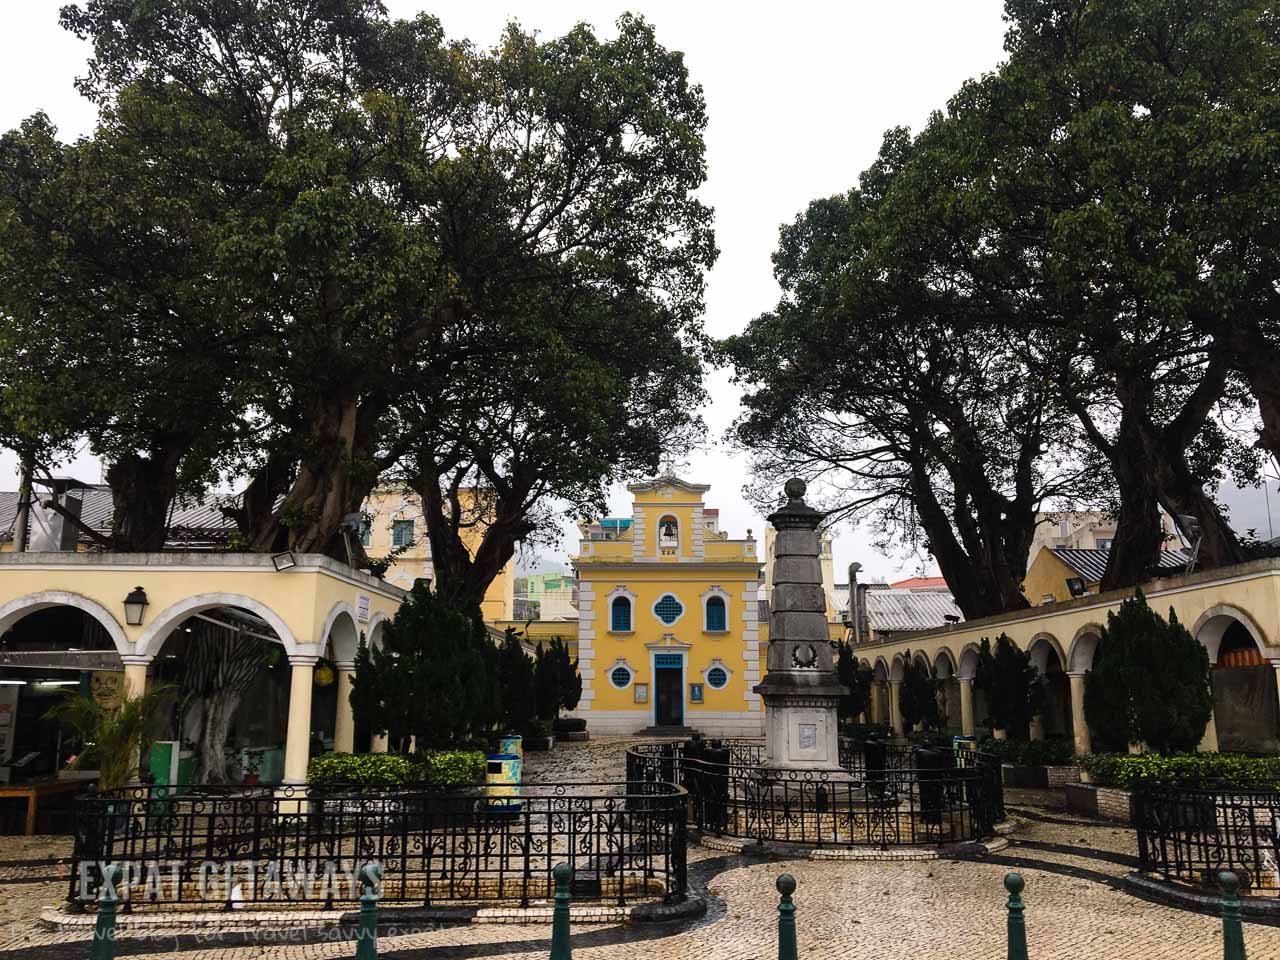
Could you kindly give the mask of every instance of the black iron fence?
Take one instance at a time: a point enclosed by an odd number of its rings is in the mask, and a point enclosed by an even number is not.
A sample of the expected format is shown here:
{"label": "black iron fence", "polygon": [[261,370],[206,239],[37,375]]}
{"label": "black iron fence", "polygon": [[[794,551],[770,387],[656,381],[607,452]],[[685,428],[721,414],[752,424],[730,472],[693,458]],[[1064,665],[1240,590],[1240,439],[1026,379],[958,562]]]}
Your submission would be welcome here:
{"label": "black iron fence", "polygon": [[672,784],[649,781],[628,792],[613,784],[520,785],[518,796],[489,797],[482,788],[447,790],[430,786],[390,789],[235,786],[193,788],[174,795],[168,788],[140,787],[82,797],[77,803],[69,901],[84,902],[94,899],[110,866],[122,869],[128,902],[207,903],[218,905],[353,901],[359,897],[358,872],[366,862],[381,865],[383,901],[429,906],[461,902],[546,900],[553,892],[552,866],[563,861],[574,867],[576,897],[625,905],[631,900],[682,900],[686,891],[685,790]]}
{"label": "black iron fence", "polygon": [[687,788],[689,822],[704,833],[748,839],[843,847],[944,844],[988,838],[1004,815],[999,763],[993,758],[967,750],[920,749],[877,742],[841,741],[840,772],[804,772],[770,769],[759,742],[730,740],[643,744],[627,749],[627,789],[636,793],[644,783],[675,782]]}
{"label": "black iron fence", "polygon": [[1134,818],[1138,836],[1139,857],[1142,869],[1169,880],[1216,888],[1220,871],[1235,871],[1242,888],[1257,895],[1280,895],[1280,791],[1271,786],[1254,789],[1210,785],[1202,787],[1148,786],[1136,790],[1134,798]]}

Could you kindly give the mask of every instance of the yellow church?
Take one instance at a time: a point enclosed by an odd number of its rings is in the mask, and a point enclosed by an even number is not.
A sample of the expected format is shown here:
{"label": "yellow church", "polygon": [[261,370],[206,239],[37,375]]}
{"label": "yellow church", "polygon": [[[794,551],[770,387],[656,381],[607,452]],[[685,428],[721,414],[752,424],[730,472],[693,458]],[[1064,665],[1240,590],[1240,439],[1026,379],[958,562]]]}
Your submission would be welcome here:
{"label": "yellow church", "polygon": [[752,688],[762,680],[764,637],[760,615],[761,562],[750,530],[745,539],[732,539],[719,529],[718,512],[703,503],[709,487],[668,475],[627,487],[634,498],[631,515],[581,524],[582,538],[573,564],[578,580],[577,652],[584,690],[576,715],[585,718],[592,733],[679,732],[694,728],[709,736],[760,736],[763,732],[762,703]]}

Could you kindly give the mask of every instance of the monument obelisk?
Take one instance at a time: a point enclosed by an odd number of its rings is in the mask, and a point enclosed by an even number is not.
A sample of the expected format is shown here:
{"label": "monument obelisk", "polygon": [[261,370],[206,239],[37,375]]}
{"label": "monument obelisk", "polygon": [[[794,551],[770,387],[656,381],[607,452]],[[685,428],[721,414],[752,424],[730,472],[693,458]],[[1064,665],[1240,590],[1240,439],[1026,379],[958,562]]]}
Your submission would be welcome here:
{"label": "monument obelisk", "polygon": [[819,526],[825,515],[804,503],[805,482],[793,477],[784,486],[787,504],[766,519],[775,527],[774,581],[770,609],[770,631],[764,680],[754,688],[764,701],[766,717],[767,765],[772,768],[839,772],[837,703],[848,690],[837,681],[828,630],[820,562]]}

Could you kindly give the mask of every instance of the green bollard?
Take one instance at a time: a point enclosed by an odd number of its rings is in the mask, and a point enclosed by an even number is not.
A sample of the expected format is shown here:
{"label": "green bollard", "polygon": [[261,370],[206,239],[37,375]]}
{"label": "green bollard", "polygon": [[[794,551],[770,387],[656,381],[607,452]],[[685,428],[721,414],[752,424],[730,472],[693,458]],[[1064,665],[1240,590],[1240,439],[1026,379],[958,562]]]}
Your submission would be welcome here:
{"label": "green bollard", "polygon": [[1223,871],[1218,873],[1218,881],[1223,891],[1222,906],[1223,930],[1223,960],[1247,960],[1240,914],[1239,883],[1239,876],[1233,871]]}
{"label": "green bollard", "polygon": [[113,960],[115,947],[115,925],[117,905],[121,899],[116,889],[122,874],[121,868],[116,865],[109,865],[104,872],[101,889],[98,897],[95,927],[89,960]]}
{"label": "green bollard", "polygon": [[572,867],[566,863],[560,863],[551,871],[555,881],[554,906],[550,960],[571,960],[572,954],[570,938],[570,904],[572,899],[571,886],[574,874]]}
{"label": "green bollard", "polygon": [[778,960],[798,960],[798,953],[795,922],[795,914],[796,908],[791,896],[798,884],[792,875],[784,873],[777,878],[776,887],[781,896],[778,908],[779,913],[778,930]]}
{"label": "green bollard", "polygon": [[360,911],[357,936],[356,960],[377,960],[377,928],[379,892],[382,875],[381,866],[376,863],[366,863],[360,870],[359,874],[362,890],[360,898]]}
{"label": "green bollard", "polygon": [[1028,960],[1028,953],[1024,915],[1024,906],[1020,895],[1025,885],[1023,878],[1017,873],[1011,873],[1005,875],[1004,885],[1009,894],[1007,905],[1008,912],[1007,927],[1007,960]]}

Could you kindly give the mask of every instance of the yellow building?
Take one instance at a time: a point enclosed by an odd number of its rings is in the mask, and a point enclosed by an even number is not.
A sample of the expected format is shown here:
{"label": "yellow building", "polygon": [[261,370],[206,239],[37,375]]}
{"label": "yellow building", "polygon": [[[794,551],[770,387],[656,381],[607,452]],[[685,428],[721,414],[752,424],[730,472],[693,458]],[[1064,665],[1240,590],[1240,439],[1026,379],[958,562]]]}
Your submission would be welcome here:
{"label": "yellow building", "polygon": [[578,656],[584,691],[577,712],[596,733],[631,733],[647,729],[695,728],[710,736],[760,736],[763,730],[762,704],[753,687],[761,680],[763,639],[759,618],[760,566],[755,539],[732,540],[718,527],[718,516],[703,504],[708,487],[668,475],[627,487],[634,496],[632,515],[583,525],[578,555],[573,561],[579,582]]}
{"label": "yellow building", "polygon": [[[1036,606],[1068,600],[1074,597],[1096,594],[1107,565],[1108,550],[1064,547],[1046,547],[1035,554],[1022,585],[1023,592],[1030,604]],[[1189,552],[1180,548],[1161,551],[1158,564],[1159,575],[1166,576],[1185,571]]]}
{"label": "yellow building", "polygon": [[[434,579],[430,549],[420,498],[411,489],[387,487],[375,490],[365,502],[362,542],[370,559],[386,558],[395,550],[402,549],[384,575],[385,581],[407,590],[419,578]],[[510,561],[488,587],[482,606],[482,615],[486,622],[506,621],[514,617],[514,561]],[[462,528],[461,536],[472,553],[484,527],[478,524]],[[460,499],[464,510],[470,510],[475,502],[474,491],[461,490]]]}

